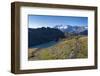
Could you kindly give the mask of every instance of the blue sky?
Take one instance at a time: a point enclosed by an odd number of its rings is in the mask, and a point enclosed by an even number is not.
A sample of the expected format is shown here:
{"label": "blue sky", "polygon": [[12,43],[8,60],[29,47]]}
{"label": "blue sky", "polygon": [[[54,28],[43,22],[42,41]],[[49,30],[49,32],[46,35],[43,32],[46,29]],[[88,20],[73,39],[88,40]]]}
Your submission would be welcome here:
{"label": "blue sky", "polygon": [[33,28],[44,27],[51,27],[51,28],[55,26],[56,25],[65,25],[78,26],[88,26],[88,17],[82,17],[68,16],[56,16],[42,15],[29,15],[28,18],[28,24],[29,28]]}

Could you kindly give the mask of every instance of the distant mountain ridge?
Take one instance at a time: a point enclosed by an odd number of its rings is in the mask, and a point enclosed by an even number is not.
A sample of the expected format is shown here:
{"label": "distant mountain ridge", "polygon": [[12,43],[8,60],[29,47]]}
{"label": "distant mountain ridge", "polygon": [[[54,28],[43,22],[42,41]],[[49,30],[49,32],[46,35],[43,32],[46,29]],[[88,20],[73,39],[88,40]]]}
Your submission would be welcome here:
{"label": "distant mountain ridge", "polygon": [[28,47],[30,47],[38,45],[52,41],[56,41],[55,42],[59,41],[59,39],[71,37],[69,36],[73,36],[83,35],[87,36],[88,34],[88,27],[82,26],[78,26],[64,25],[66,26],[62,25],[56,25],[56,26],[52,28],[48,27],[34,28],[28,28]]}
{"label": "distant mountain ridge", "polygon": [[89,29],[88,28],[87,26],[77,26],[65,25],[57,25],[53,27],[60,30],[63,32],[78,33],[82,32]]}
{"label": "distant mountain ridge", "polygon": [[28,28],[28,47],[30,47],[38,45],[52,41],[58,41],[60,37],[61,38],[65,38],[64,33],[58,29],[51,28],[47,27],[49,28],[42,27],[40,28],[35,29],[31,28]]}

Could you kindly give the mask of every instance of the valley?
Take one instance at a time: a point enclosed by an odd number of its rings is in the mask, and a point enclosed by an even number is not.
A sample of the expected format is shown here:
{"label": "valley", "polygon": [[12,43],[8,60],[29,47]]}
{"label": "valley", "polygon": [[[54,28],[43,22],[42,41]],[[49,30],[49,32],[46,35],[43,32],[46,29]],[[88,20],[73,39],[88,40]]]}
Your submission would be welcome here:
{"label": "valley", "polygon": [[[52,46],[52,45],[48,47],[45,47],[45,48],[42,46],[44,45],[46,44],[44,44],[37,47],[31,48],[28,49],[29,53],[28,51],[29,55],[28,59],[31,60],[48,60],[52,59],[50,60],[55,59],[70,59],[83,58],[87,58],[87,53],[88,55],[87,51],[88,49],[87,44],[87,40],[88,42],[87,36],[74,36],[70,38],[65,38],[58,41],[60,42],[58,42]],[[43,47],[43,48],[41,48],[41,47]]]}

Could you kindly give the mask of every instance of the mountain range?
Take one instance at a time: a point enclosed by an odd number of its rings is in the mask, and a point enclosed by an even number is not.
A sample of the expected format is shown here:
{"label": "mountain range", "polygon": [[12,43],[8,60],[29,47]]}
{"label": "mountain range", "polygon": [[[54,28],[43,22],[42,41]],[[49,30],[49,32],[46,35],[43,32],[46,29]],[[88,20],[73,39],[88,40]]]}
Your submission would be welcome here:
{"label": "mountain range", "polygon": [[65,25],[57,25],[53,27],[60,30],[63,32],[75,33],[80,34],[87,34],[88,30],[88,27],[86,26],[77,26]]}

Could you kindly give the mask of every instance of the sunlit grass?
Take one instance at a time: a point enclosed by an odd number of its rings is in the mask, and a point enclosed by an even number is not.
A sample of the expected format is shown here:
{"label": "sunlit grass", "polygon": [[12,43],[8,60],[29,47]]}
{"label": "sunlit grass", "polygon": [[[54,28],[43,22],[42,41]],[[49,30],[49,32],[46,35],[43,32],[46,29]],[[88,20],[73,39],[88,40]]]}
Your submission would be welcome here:
{"label": "sunlit grass", "polygon": [[[37,48],[29,48],[28,54],[29,58],[29,60],[35,60],[33,59],[38,60],[43,60],[58,59],[68,59],[71,52],[76,49],[75,44],[76,46],[76,39],[77,37],[74,37],[70,39],[65,38],[67,39],[63,39],[59,41],[61,42],[57,42],[59,43],[55,45],[47,48],[40,49],[36,51]],[[80,43],[80,50],[76,57],[77,58],[87,58],[87,51],[88,53],[87,49],[88,51],[87,41],[87,37],[78,37],[78,40]]]}

